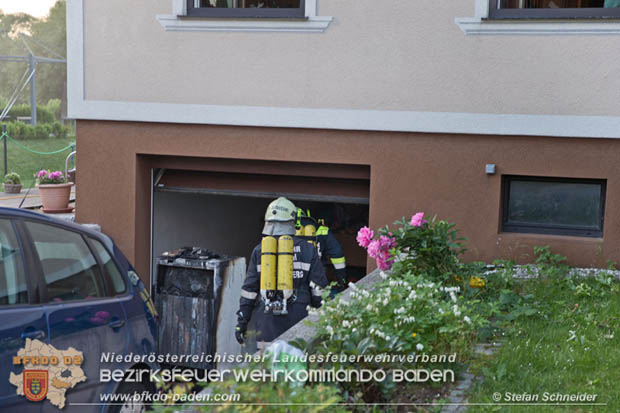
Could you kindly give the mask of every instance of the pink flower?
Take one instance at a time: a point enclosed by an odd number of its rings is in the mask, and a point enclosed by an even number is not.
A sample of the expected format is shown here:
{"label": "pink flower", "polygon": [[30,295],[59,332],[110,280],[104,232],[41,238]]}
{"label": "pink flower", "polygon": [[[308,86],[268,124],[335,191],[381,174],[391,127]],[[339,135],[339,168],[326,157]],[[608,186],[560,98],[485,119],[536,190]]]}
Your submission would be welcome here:
{"label": "pink flower", "polygon": [[377,240],[371,240],[368,246],[368,255],[373,258],[376,258],[379,253],[381,246],[379,241]]}
{"label": "pink flower", "polygon": [[382,250],[384,249],[386,250],[391,248],[395,248],[397,244],[395,239],[387,236],[380,236],[379,240],[380,246]]}
{"label": "pink flower", "polygon": [[357,238],[356,239],[358,243],[361,247],[368,248],[369,244],[370,244],[372,239],[374,236],[374,232],[367,227],[362,227],[358,232]]}
{"label": "pink flower", "polygon": [[419,227],[428,222],[427,221],[423,219],[424,215],[424,212],[419,212],[417,213],[411,217],[411,220],[410,225],[417,227]]}
{"label": "pink flower", "polygon": [[47,173],[47,171],[45,170],[40,170],[37,175],[37,178],[41,178],[44,177]]}
{"label": "pink flower", "polygon": [[380,270],[387,270],[391,269],[393,262],[393,258],[391,258],[388,251],[386,250],[381,250],[377,257],[376,256],[376,261],[377,265]]}

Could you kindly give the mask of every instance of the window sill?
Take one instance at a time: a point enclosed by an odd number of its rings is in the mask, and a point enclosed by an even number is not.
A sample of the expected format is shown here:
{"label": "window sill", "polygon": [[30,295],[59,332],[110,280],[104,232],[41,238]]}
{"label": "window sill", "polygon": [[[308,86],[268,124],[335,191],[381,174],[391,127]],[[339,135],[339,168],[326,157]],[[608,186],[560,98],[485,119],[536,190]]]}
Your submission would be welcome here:
{"label": "window sill", "polygon": [[466,35],[613,35],[620,34],[620,20],[615,19],[611,20],[601,19],[574,19],[557,21],[543,20],[532,20],[508,19],[492,20],[479,17],[463,17],[455,19],[455,22]]}
{"label": "window sill", "polygon": [[191,32],[210,31],[243,32],[324,32],[333,20],[332,16],[311,16],[304,18],[201,18],[172,15],[157,15],[156,17],[165,31],[187,31]]}

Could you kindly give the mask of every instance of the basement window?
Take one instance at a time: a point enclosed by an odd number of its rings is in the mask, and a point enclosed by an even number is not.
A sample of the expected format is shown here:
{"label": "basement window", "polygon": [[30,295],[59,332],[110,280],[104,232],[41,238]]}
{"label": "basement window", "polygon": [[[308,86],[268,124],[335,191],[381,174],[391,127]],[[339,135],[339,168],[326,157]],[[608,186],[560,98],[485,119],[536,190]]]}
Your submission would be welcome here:
{"label": "basement window", "polygon": [[490,0],[489,13],[489,18],[494,19],[535,19],[562,18],[566,19],[583,18],[620,18],[620,0]]}
{"label": "basement window", "polygon": [[503,175],[502,185],[503,191],[502,232],[509,232],[547,234],[591,237],[603,237],[603,228],[606,184],[606,180],[535,177]]}
{"label": "basement window", "polygon": [[222,17],[235,18],[239,17],[256,18],[305,18],[305,0],[187,0],[187,16],[208,17]]}

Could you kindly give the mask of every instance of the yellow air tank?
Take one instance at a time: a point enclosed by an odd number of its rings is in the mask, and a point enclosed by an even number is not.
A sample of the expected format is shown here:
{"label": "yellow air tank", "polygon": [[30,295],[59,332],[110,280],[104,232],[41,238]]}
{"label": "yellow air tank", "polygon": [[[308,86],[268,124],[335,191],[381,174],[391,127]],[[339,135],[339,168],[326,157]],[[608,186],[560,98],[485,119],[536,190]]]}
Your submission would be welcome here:
{"label": "yellow air tank", "polygon": [[311,224],[309,224],[304,227],[304,235],[307,240],[312,244],[316,246],[316,229],[315,225]]}
{"label": "yellow air tank", "polygon": [[293,270],[294,248],[294,242],[292,237],[288,235],[281,235],[278,240],[278,251],[277,256],[278,260],[277,277],[277,290],[282,292],[283,296],[283,314],[287,313],[286,307],[287,301],[293,294]]}
{"label": "yellow air tank", "polygon": [[[276,281],[277,246],[276,238],[269,236],[262,237],[261,246],[261,263],[260,286],[260,293],[264,300],[268,303],[275,297],[275,291],[277,286]],[[268,308],[266,305],[265,309],[267,312]]]}

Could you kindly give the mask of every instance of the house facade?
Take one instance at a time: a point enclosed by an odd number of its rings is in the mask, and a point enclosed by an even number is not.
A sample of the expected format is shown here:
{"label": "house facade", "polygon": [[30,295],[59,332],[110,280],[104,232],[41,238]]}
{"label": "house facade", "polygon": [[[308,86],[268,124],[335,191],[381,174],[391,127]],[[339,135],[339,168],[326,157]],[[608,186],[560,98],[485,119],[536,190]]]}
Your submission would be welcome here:
{"label": "house facade", "polygon": [[259,239],[265,205],[277,195],[286,195],[299,204],[326,216],[342,241],[351,267],[366,271],[365,253],[354,245],[355,230],[364,223],[376,228],[419,211],[455,222],[468,241],[467,260],[491,261],[497,257],[531,263],[533,245],[547,245],[579,266],[605,266],[608,260],[620,261],[620,105],[620,61],[614,51],[620,32],[619,10],[610,1],[398,0],[387,1],[355,0],[134,0],[67,0],[69,116],[77,120],[77,221],[96,222],[124,249],[145,281],[155,268],[153,259],[165,250],[190,245],[207,247],[225,254],[247,256]]}

